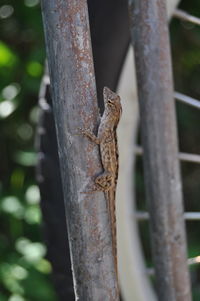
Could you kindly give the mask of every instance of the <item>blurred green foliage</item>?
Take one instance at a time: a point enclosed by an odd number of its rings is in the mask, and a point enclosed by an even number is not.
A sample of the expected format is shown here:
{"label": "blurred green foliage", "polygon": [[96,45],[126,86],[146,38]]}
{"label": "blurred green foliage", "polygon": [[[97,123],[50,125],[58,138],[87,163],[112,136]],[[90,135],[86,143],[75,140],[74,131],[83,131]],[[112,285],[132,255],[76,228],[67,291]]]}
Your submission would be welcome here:
{"label": "blurred green foliage", "polygon": [[0,7],[0,80],[0,156],[1,160],[0,169],[0,282],[0,301],[18,301],[31,300],[36,301],[55,300],[55,293],[49,278],[51,267],[50,263],[45,259],[46,249],[42,241],[40,224],[42,219],[39,204],[40,194],[34,178],[36,157],[34,149],[34,134],[38,117],[37,98],[45,57],[45,52],[40,8],[38,0],[9,0],[5,1],[1,0]]}

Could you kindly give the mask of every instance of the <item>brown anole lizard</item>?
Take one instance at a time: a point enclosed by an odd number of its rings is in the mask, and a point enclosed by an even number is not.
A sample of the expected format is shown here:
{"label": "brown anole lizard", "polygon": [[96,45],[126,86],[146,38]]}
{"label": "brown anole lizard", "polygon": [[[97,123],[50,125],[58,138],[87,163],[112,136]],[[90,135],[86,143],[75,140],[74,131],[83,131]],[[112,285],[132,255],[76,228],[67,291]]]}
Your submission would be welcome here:
{"label": "brown anole lizard", "polygon": [[116,131],[120,118],[122,110],[120,98],[116,93],[112,92],[109,88],[105,87],[103,92],[105,109],[103,114],[101,118],[100,124],[98,128],[98,132],[97,136],[88,130],[81,129],[81,133],[92,141],[100,146],[100,153],[104,172],[95,178],[95,186],[94,191],[97,190],[104,191],[106,195],[111,225],[112,237],[112,244],[113,254],[115,263],[116,273],[117,271],[117,250],[116,227],[115,202],[116,187],[118,175],[118,157],[117,136]]}

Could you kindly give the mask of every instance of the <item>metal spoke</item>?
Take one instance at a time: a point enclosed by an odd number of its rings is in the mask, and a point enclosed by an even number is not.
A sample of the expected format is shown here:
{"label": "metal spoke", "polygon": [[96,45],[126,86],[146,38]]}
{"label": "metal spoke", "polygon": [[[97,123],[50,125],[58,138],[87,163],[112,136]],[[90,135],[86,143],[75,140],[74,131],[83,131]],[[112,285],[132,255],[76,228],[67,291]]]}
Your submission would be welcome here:
{"label": "metal spoke", "polygon": [[185,95],[178,92],[175,92],[174,95],[175,99],[177,99],[177,100],[189,105],[194,107],[198,109],[200,109],[200,101],[193,98]]}
{"label": "metal spoke", "polygon": [[[200,164],[200,155],[194,154],[185,153],[179,152],[178,156],[181,161],[191,162]],[[134,146],[134,150],[135,154],[140,155],[144,154],[143,153],[143,151],[142,147],[138,146]]]}
{"label": "metal spoke", "polygon": [[[184,219],[188,221],[199,221],[200,219],[200,212],[185,212],[184,215]],[[136,218],[138,221],[142,221],[149,220],[149,213],[145,211],[137,211],[135,214]]]}
{"label": "metal spoke", "polygon": [[174,17],[176,17],[182,20],[193,23],[193,24],[200,25],[200,18],[194,16],[182,10],[178,9],[176,9],[174,13]]}
{"label": "metal spoke", "polygon": [[[200,256],[195,256],[197,257],[189,258],[187,261],[187,262],[189,266],[192,265],[196,264],[200,264]],[[155,272],[154,268],[147,268],[147,272],[148,276],[152,276],[156,273]]]}

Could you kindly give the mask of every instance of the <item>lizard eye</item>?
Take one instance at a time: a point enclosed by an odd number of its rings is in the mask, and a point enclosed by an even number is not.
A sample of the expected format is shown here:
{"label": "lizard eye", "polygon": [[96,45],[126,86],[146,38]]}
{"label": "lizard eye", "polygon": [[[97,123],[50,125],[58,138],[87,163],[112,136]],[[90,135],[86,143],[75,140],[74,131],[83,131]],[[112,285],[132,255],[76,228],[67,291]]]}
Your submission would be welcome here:
{"label": "lizard eye", "polygon": [[108,100],[108,104],[110,105],[114,105],[113,101],[109,99]]}

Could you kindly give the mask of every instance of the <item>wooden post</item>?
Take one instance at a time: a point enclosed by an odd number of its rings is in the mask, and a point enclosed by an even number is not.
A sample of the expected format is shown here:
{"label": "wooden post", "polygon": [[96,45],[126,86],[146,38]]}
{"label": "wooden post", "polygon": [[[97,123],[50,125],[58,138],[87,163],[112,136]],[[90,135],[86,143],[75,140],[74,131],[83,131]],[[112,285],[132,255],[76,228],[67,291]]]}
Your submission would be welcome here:
{"label": "wooden post", "polygon": [[92,188],[94,177],[102,171],[98,147],[85,138],[77,134],[79,128],[86,128],[96,133],[99,120],[93,64],[88,17],[87,0],[43,0],[41,1],[50,77],[59,151],[59,155],[66,211],[74,284],[76,300],[119,300],[114,264],[112,255],[111,232],[109,219],[105,196],[102,192],[98,192],[90,194],[85,193]]}
{"label": "wooden post", "polygon": [[165,0],[129,0],[129,6],[131,17],[131,28],[132,40],[134,47],[138,86],[139,101],[142,131],[142,140],[144,152],[144,164],[146,193],[149,205],[151,229],[151,236],[156,275],[158,296],[160,301],[187,301],[191,300],[191,294],[189,277],[186,258],[186,246],[185,227],[183,219],[183,204],[178,155],[176,122],[174,101],[173,96],[173,89],[171,65]]}

